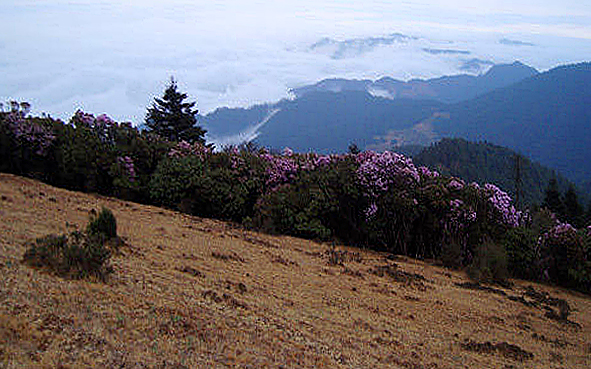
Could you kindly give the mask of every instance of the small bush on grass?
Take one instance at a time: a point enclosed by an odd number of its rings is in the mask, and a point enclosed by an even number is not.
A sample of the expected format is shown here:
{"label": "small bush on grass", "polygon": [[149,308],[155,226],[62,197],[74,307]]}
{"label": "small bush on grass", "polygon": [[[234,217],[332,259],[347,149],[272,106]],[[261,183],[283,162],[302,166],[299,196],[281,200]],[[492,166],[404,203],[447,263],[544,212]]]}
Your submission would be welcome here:
{"label": "small bush on grass", "polygon": [[490,241],[485,241],[477,247],[474,259],[470,266],[468,267],[467,272],[470,278],[477,282],[506,284],[509,275],[507,267],[507,255],[502,245],[500,245]]}
{"label": "small bush on grass", "polygon": [[107,240],[117,237],[117,226],[116,219],[111,210],[103,207],[100,213],[96,216],[92,216],[87,226],[87,234],[90,236],[98,236],[103,238]]}
{"label": "small bush on grass", "polygon": [[110,210],[103,208],[99,215],[91,218],[87,227],[86,233],[76,231],[66,235],[49,235],[36,239],[29,247],[23,257],[23,262],[35,267],[46,268],[60,276],[78,279],[82,278],[93,277],[103,280],[110,271],[107,262],[111,255],[110,247],[116,244],[111,240],[117,240],[116,227],[116,220]]}

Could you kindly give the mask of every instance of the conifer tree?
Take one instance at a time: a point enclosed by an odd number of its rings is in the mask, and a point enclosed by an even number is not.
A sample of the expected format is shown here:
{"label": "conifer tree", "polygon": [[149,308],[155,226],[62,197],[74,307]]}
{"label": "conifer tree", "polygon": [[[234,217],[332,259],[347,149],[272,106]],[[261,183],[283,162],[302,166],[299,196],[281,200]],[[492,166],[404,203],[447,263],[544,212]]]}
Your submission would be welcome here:
{"label": "conifer tree", "polygon": [[582,224],[583,220],[584,211],[578,200],[578,197],[573,187],[571,185],[564,195],[563,203],[565,210],[565,220],[569,223],[579,228]]}
{"label": "conifer tree", "polygon": [[558,189],[557,180],[553,177],[549,182],[548,186],[545,192],[545,197],[542,206],[547,208],[554,213],[561,219],[563,219],[565,211],[564,209],[564,205],[562,201],[560,192]]}
{"label": "conifer tree", "polygon": [[198,112],[194,107],[197,102],[184,102],[188,95],[177,90],[177,83],[172,77],[170,84],[165,91],[162,98],[155,98],[152,107],[148,109],[145,121],[148,130],[172,141],[179,141],[183,140],[191,143],[196,142],[205,143],[204,135],[206,131],[197,125],[196,116]]}

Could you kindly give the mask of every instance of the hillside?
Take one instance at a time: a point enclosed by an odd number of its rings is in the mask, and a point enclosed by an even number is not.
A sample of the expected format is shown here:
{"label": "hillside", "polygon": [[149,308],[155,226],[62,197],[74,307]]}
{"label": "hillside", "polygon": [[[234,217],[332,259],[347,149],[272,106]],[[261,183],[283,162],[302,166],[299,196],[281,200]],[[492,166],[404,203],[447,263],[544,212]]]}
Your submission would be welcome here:
{"label": "hillside", "polygon": [[[477,143],[471,142],[461,139],[444,139],[439,142],[423,149],[420,153],[413,155],[413,161],[418,164],[436,169],[443,174],[456,176],[469,182],[488,183],[493,183],[506,190],[515,198],[515,158],[516,152],[503,147],[483,142]],[[560,193],[566,192],[572,183],[554,171],[524,157],[520,157],[521,192],[521,199],[525,205],[542,204],[549,179],[556,178]],[[588,193],[579,193],[580,200],[586,207],[588,200]]]}
{"label": "hillside", "polygon": [[[255,106],[248,109],[221,109],[201,119],[211,138],[224,142],[220,137],[237,136],[241,132],[261,146],[279,149],[289,147],[298,152],[308,152],[312,151],[321,153],[344,152],[353,141],[361,148],[376,143],[376,138],[387,134],[388,130],[402,130],[412,128],[415,123],[429,117],[442,108],[444,104],[434,101],[403,99],[394,100],[374,96],[364,91],[347,91],[339,93],[322,91],[324,92],[312,92],[292,101],[284,100],[276,104]],[[266,121],[257,127],[256,133],[244,134],[262,121]],[[235,131],[242,123],[242,130]]]}
{"label": "hillside", "polygon": [[[445,104],[467,100],[538,74],[537,70],[518,62],[505,65],[496,65],[480,76],[465,75],[447,76],[426,80],[417,79],[405,82],[386,77],[375,81],[365,80],[330,79],[321,81],[316,84],[292,89],[295,99],[243,108],[221,108],[200,118],[199,122],[206,127],[210,139],[220,144],[236,144],[242,141],[255,139],[261,145],[281,149],[286,146],[298,151],[345,152],[350,143],[355,142],[362,148],[379,145],[391,131],[399,132],[410,129],[417,123],[432,116],[434,112],[445,109]],[[422,144],[426,142],[411,142]]]}
{"label": "hillside", "polygon": [[[454,368],[458,367],[489,368],[588,368],[591,364],[591,298],[562,289],[517,281],[511,289],[498,287],[470,289],[464,274],[410,259],[339,246],[333,253],[329,245],[287,237],[274,237],[245,231],[226,223],[188,216],[159,208],[54,188],[36,181],[0,173],[0,338],[0,365],[9,368],[80,368],[95,367],[190,368],[199,367]],[[114,210],[125,245],[112,260],[114,272],[106,283],[66,280],[19,263],[29,240],[51,233],[83,228],[90,212],[103,206]],[[572,311],[566,320],[551,319],[558,306],[549,296],[566,300]],[[330,254],[339,256],[344,265],[328,264]]]}
{"label": "hillside", "polygon": [[591,136],[589,132],[591,117],[591,62],[574,65],[563,66],[535,76],[508,87],[502,88],[477,98],[449,107],[450,116],[441,116],[434,122],[435,130],[443,137],[460,137],[475,141],[486,140],[492,143],[510,148],[519,152],[542,164],[557,170],[571,180],[581,183],[591,178],[591,163],[588,159],[591,146]]}

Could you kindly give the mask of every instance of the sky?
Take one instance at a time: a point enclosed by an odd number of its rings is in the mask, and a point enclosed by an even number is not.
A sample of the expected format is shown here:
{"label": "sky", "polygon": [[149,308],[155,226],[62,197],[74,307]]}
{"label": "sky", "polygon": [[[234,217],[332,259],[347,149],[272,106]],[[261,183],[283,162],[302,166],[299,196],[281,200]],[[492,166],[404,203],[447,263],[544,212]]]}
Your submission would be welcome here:
{"label": "sky", "polygon": [[375,79],[388,76],[404,80],[462,73],[481,74],[493,63],[509,63],[517,60],[543,71],[562,64],[589,61],[591,57],[591,1],[571,0],[496,0],[492,1],[460,0],[378,1],[278,0],[268,1],[108,0],[102,1],[78,0],[0,0],[0,101],[16,100],[31,102],[34,116],[44,113],[67,121],[77,109],[96,114],[106,113],[116,120],[141,124],[154,97],[161,96],[172,75],[178,80],[179,88],[196,101],[200,113],[206,114],[221,106],[237,107],[289,98],[289,89],[334,77]]}

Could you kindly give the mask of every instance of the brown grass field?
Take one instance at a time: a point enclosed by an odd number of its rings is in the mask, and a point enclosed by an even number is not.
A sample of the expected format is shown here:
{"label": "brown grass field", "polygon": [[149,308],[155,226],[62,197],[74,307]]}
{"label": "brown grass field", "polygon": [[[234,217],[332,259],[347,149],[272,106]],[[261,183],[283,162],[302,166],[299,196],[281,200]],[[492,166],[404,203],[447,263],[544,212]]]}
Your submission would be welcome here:
{"label": "brown grass field", "polygon": [[[257,234],[220,221],[202,219],[159,208],[55,188],[30,179],[0,173],[0,368],[294,368],[591,368],[591,300],[588,296],[558,288],[517,280],[512,288],[469,289],[458,285],[469,281],[463,272],[448,270],[417,260],[368,251],[292,238]],[[85,228],[91,209],[99,210],[103,206],[110,208],[117,217],[119,234],[126,243],[110,262],[114,270],[106,281],[68,280],[21,263],[28,242],[38,237]],[[558,308],[549,297],[565,299],[572,310],[567,320],[557,318]],[[331,255],[343,261],[342,265],[329,263]]]}

